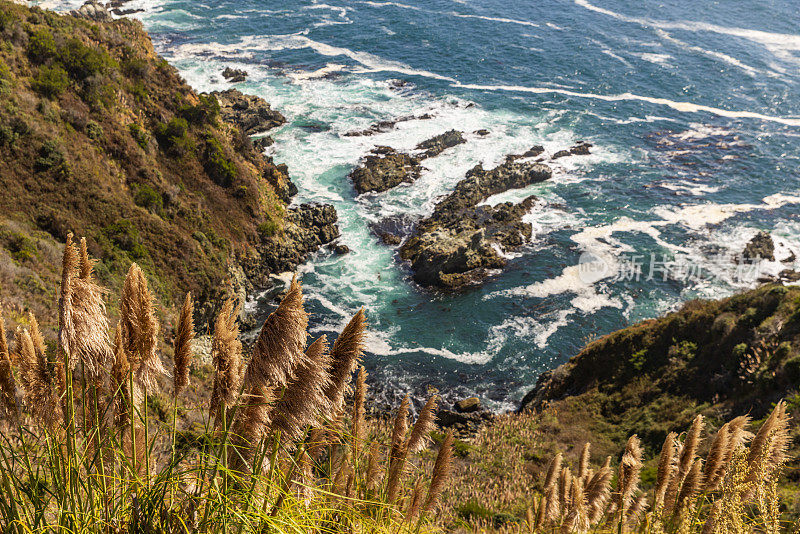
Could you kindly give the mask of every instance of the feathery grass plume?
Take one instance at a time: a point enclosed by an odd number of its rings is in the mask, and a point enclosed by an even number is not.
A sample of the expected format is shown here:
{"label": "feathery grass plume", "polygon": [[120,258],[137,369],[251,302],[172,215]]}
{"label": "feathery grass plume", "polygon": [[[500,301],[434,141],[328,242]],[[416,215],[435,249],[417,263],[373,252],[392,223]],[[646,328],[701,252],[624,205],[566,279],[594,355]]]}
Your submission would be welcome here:
{"label": "feathery grass plume", "polygon": [[684,439],[682,447],[678,456],[676,471],[672,477],[668,486],[664,500],[664,510],[665,514],[671,514],[673,510],[682,485],[695,459],[701,440],[701,435],[704,424],[702,415],[698,415],[694,420]]}
{"label": "feathery grass plume", "polygon": [[332,382],[326,393],[332,405],[333,412],[341,411],[345,395],[354,370],[359,362],[363,351],[366,334],[366,321],[364,312],[362,307],[353,317],[345,327],[335,341],[331,351],[332,364],[330,370]]}
{"label": "feathery grass plume", "polygon": [[586,498],[589,522],[593,524],[601,518],[611,494],[611,481],[613,477],[613,470],[608,466],[603,466],[595,473],[591,477],[585,487],[584,491]]}
{"label": "feathery grass plume", "polygon": [[366,478],[366,490],[369,492],[374,490],[379,486],[381,473],[379,462],[380,445],[378,441],[373,441],[370,446]]}
{"label": "feathery grass plume", "polygon": [[192,356],[192,342],[195,336],[193,318],[194,308],[191,296],[191,293],[187,293],[179,315],[174,346],[174,363],[173,386],[174,396],[177,397],[180,393],[188,384],[190,367]]}
{"label": "feathery grass plume", "polygon": [[427,496],[423,509],[424,512],[428,512],[435,506],[438,499],[451,472],[452,464],[451,466],[454,439],[454,435],[451,428],[446,435],[441,445],[434,465],[432,477]]}
{"label": "feathery grass plume", "polygon": [[232,440],[236,450],[231,466],[234,471],[249,472],[251,463],[253,459],[255,447],[261,440],[265,438],[272,423],[273,412],[276,396],[274,389],[268,386],[256,385],[250,391],[239,398],[240,410],[232,431],[233,436]]}
{"label": "feathery grass plume", "polygon": [[689,505],[701,490],[703,482],[703,461],[699,458],[695,458],[685,478],[678,496],[676,505],[675,514],[680,513],[681,508]]}
{"label": "feathery grass plume", "polygon": [[544,484],[545,491],[552,486],[556,484],[558,477],[561,472],[561,465],[563,460],[563,456],[561,452],[558,452],[551,461],[549,465]]}
{"label": "feathery grass plume", "polygon": [[143,386],[150,389],[155,388],[157,376],[167,373],[157,353],[159,324],[154,312],[152,298],[145,275],[136,263],[132,263],[126,276],[120,301],[120,313],[122,328],[122,338],[132,371],[138,383]]}
{"label": "feathery grass plume", "polygon": [[435,412],[438,401],[438,395],[431,396],[422,409],[412,429],[408,442],[407,447],[410,453],[415,453],[424,449],[429,439],[430,433],[435,427]]}
{"label": "feathery grass plume", "polygon": [[637,497],[633,502],[628,513],[628,522],[634,524],[634,525],[638,524],[641,519],[641,517],[645,512],[647,508],[647,504],[646,500],[647,498],[645,493],[640,493]]}
{"label": "feathery grass plume", "polygon": [[530,505],[526,510],[526,524],[529,534],[532,534],[536,529],[536,523],[534,513]]}
{"label": "feathery grass plume", "polygon": [[585,533],[589,528],[589,524],[587,515],[586,498],[584,491],[583,479],[575,476],[572,480],[570,492],[570,504],[569,509],[565,516],[564,522],[562,525],[562,532],[566,534],[573,533]]}
{"label": "feathery grass plume", "polygon": [[303,306],[303,297],[301,285],[294,277],[288,291],[275,311],[268,316],[262,327],[254,347],[252,357],[246,371],[245,380],[249,388],[257,384],[279,387],[288,386],[294,376],[295,368],[303,358],[307,339],[308,315]]}
{"label": "feathery grass plume", "polygon": [[711,510],[708,515],[702,529],[701,534],[713,534],[716,532],[717,520],[720,514],[722,505],[722,501],[717,501],[713,503]]}
{"label": "feathery grass plume", "polygon": [[327,338],[323,335],[310,345],[303,356],[298,362],[294,370],[294,374],[275,407],[273,419],[273,425],[281,430],[286,437],[295,440],[300,439],[306,427],[320,422],[320,415],[328,410],[328,400],[324,392],[331,381],[327,372],[329,361]]}
{"label": "feathery grass plume", "polygon": [[545,504],[544,506],[545,510],[544,515],[545,523],[552,523],[556,521],[560,515],[561,511],[557,480],[545,488]]}
{"label": "feathery grass plume", "polygon": [[94,261],[89,257],[87,244],[85,236],[80,239],[79,257],[79,277],[84,280],[89,281],[93,281],[93,277]]}
{"label": "feathery grass plume", "polygon": [[360,442],[363,438],[363,431],[365,415],[366,378],[367,373],[362,365],[357,376],[354,400],[353,404],[352,425],[351,431],[352,447],[352,454],[354,459],[358,459],[358,454]]}
{"label": "feathery grass plume", "polygon": [[16,391],[16,385],[12,368],[12,363],[6,335],[4,319],[2,313],[2,304],[0,304],[0,416],[7,420],[16,419],[18,415]]}
{"label": "feathery grass plume", "polygon": [[578,478],[586,479],[589,471],[590,452],[591,448],[591,443],[586,442],[581,452],[579,460],[578,475],[577,473]]}
{"label": "feathery grass plume", "polygon": [[415,518],[419,513],[422,503],[424,488],[423,477],[419,476],[414,486],[410,503],[405,516],[405,520],[409,522]]}
{"label": "feathery grass plume", "polygon": [[785,402],[781,400],[776,405],[753,439],[747,459],[750,470],[748,481],[762,480],[772,475],[772,473],[784,463],[790,440],[788,426],[790,417],[786,413],[786,407]]}
{"label": "feathery grass plume", "polygon": [[642,459],[642,452],[641,443],[637,435],[633,435],[627,440],[626,448],[621,460],[619,468],[619,491],[617,503],[617,508],[622,522],[624,522],[633,501],[633,497],[638,489],[640,472],[643,466]]}
{"label": "feathery grass plume", "polygon": [[677,448],[676,444],[677,434],[671,431],[667,436],[662,446],[657,471],[657,479],[654,494],[654,504],[653,509],[658,511],[664,503],[665,494],[677,467],[676,461],[677,459]]}
{"label": "feathery grass plume", "polygon": [[537,531],[542,528],[545,524],[547,520],[547,495],[542,495],[539,500],[536,512],[536,517],[533,530]]}
{"label": "feathery grass plume", "polygon": [[58,338],[60,348],[66,356],[70,368],[73,369],[77,362],[77,354],[73,354],[71,345],[72,337],[69,333],[74,332],[72,302],[73,298],[72,289],[72,284],[78,259],[78,255],[72,241],[73,235],[70,231],[67,236],[62,261],[62,269],[61,292],[59,300],[59,331]]}
{"label": "feathery grass plume", "polygon": [[114,348],[114,360],[111,372],[112,402],[115,421],[116,426],[120,429],[124,429],[131,423],[129,407],[135,397],[130,390],[130,383],[129,378],[130,366],[122,337],[122,326],[119,321],[115,329]]}
{"label": "feathery grass plume", "polygon": [[729,423],[726,423],[720,427],[713,440],[706,460],[703,476],[704,480],[704,491],[708,492],[716,490],[724,474],[725,466],[725,459],[727,455],[730,438]]}
{"label": "feathery grass plume", "polygon": [[558,480],[559,496],[559,504],[562,514],[566,514],[571,504],[570,500],[571,496],[571,487],[573,479],[572,474],[568,467],[563,467]]}
{"label": "feathery grass plume", "polygon": [[[237,321],[239,306],[234,306],[233,299],[227,299],[216,319],[212,341],[212,364],[215,370],[213,388],[209,406],[209,415],[215,418],[217,426],[221,425],[223,413],[235,402],[241,386],[243,371],[241,356],[242,347],[239,338],[239,326]],[[252,383],[249,389],[266,384]]]}
{"label": "feathery grass plume", "polygon": [[724,463],[726,469],[730,466],[734,453],[739,447],[744,447],[746,443],[753,439],[754,434],[746,430],[751,420],[749,416],[739,416],[727,423],[729,427],[729,439]]}
{"label": "feathery grass plume", "polygon": [[405,437],[408,430],[408,419],[409,397],[407,394],[401,403],[396,415],[392,432],[387,481],[387,487],[388,503],[395,503],[400,489],[400,483],[403,472],[408,451],[406,447],[406,442]]}
{"label": "feathery grass plume", "polygon": [[37,349],[34,341],[28,331],[23,329],[18,329],[16,338],[17,348],[20,358],[20,376],[24,394],[23,399],[27,408],[42,427],[53,432],[61,421],[62,412],[59,408],[59,399],[54,389],[57,383],[56,369],[48,362],[45,352]]}

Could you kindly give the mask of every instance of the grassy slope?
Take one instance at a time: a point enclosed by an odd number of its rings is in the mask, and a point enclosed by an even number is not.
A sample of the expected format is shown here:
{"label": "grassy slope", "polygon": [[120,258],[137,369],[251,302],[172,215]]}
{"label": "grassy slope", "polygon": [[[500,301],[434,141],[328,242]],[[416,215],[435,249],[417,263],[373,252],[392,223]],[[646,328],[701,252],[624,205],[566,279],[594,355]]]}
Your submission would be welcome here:
{"label": "grassy slope", "polygon": [[243,262],[255,254],[253,245],[265,238],[280,240],[286,205],[280,198],[289,178],[254,149],[246,136],[218,119],[214,101],[202,101],[171,67],[155,54],[150,40],[138,22],[124,19],[102,24],[0,1],[0,183],[5,194],[0,195],[0,297],[12,311],[33,310],[44,324],[50,324],[60,245],[69,230],[87,237],[90,252],[104,261],[98,275],[107,287],[117,288],[131,260],[139,263],[147,273],[161,303],[170,309],[187,290],[195,291],[201,302],[216,301],[228,273],[228,258],[233,255]]}
{"label": "grassy slope", "polygon": [[[792,456],[800,457],[800,393],[800,287],[767,285],[723,300],[689,302],[680,310],[660,318],[642,322],[591,342],[569,362],[541,378],[537,390],[526,397],[524,413],[503,415],[468,442],[457,442],[456,451],[461,453],[454,479],[445,497],[453,513],[442,516],[442,524],[450,528],[480,529],[524,520],[525,511],[542,485],[547,463],[558,450],[564,453],[566,462],[576,466],[583,443],[592,442],[592,463],[599,465],[610,454],[616,465],[628,436],[638,434],[645,444],[648,461],[642,474],[645,488],[655,481],[657,455],[668,431],[684,432],[698,412],[707,416],[706,438],[724,422],[743,413],[762,420],[778,400],[784,397],[794,418]],[[800,500],[796,489],[800,464],[796,460],[789,464],[780,492],[784,508],[792,517],[800,514]],[[710,443],[705,439],[703,454]],[[478,488],[474,481],[484,481]]]}

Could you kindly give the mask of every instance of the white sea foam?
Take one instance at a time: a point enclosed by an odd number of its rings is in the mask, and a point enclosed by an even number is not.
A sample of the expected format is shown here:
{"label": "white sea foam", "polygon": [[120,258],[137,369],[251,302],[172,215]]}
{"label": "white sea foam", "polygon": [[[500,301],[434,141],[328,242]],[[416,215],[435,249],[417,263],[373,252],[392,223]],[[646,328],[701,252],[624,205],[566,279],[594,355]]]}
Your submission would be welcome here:
{"label": "white sea foam", "polygon": [[520,92],[538,94],[548,94],[552,93],[611,102],[624,101],[637,101],[666,106],[680,112],[689,113],[705,112],[720,116],[731,118],[748,118],[794,126],[800,126],[800,118],[787,118],[762,114],[758,112],[726,110],[719,108],[682,101],[676,101],[664,98],[645,96],[628,93],[608,95],[544,87],[532,87],[512,85],[497,85],[463,84],[456,82],[452,86],[478,90]]}
{"label": "white sea foam", "polygon": [[[740,69],[752,77],[756,77],[762,72],[746,64],[736,58],[718,51],[708,50],[701,47],[689,44],[674,37],[666,31],[660,29],[656,29],[656,33],[663,39],[684,49],[693,52],[698,53]],[[767,74],[774,75],[774,72],[768,71]]]}
{"label": "white sea foam", "polygon": [[796,65],[800,63],[800,58],[794,54],[800,50],[800,35],[776,33],[742,28],[722,26],[703,22],[691,21],[666,21],[628,16],[617,12],[594,5],[586,0],[574,0],[576,4],[585,8],[623,21],[664,30],[681,30],[695,32],[710,32],[744,39],[762,46],[780,60]]}

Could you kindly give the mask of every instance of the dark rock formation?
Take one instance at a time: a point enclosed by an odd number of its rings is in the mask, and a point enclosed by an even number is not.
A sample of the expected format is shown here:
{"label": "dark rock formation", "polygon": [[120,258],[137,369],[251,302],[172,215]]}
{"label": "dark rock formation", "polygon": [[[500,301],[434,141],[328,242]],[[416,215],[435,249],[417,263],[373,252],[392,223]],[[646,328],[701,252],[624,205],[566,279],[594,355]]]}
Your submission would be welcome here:
{"label": "dark rock formation", "polygon": [[222,72],[222,76],[229,82],[234,83],[242,82],[246,80],[248,73],[241,69],[234,69],[230,67],[226,67]]}
{"label": "dark rock formation", "polygon": [[439,410],[436,415],[436,423],[440,428],[447,429],[453,429],[458,435],[467,436],[475,433],[482,424],[489,423],[494,419],[494,415],[487,410],[479,408],[473,411],[464,413],[456,410],[444,409]]}
{"label": "dark rock formation", "polygon": [[475,134],[484,137],[482,136],[486,136],[490,134],[490,131],[486,129],[479,129],[474,132]]}
{"label": "dark rock formation", "polygon": [[462,413],[469,413],[474,412],[480,410],[481,406],[480,399],[477,397],[470,397],[465,399],[460,400],[455,403],[455,409]]}
{"label": "dark rock formation", "polygon": [[262,152],[268,147],[274,145],[274,140],[271,136],[267,135],[267,136],[256,138],[254,138],[252,142],[254,147],[257,151]]}
{"label": "dark rock formation", "polygon": [[376,147],[372,154],[368,155],[361,166],[352,171],[350,177],[358,194],[370,192],[383,192],[404,182],[412,182],[419,177],[421,168],[419,164],[419,160],[407,154],[396,151],[389,147]]}
{"label": "dark rock formation", "polygon": [[749,260],[754,260],[758,258],[770,261],[774,261],[775,259],[774,253],[775,247],[773,240],[768,232],[760,231],[757,235],[753,237],[745,247],[742,253],[743,258]]}
{"label": "dark rock formation", "polygon": [[79,8],[71,12],[72,15],[82,18],[97,22],[107,22],[113,20],[111,15],[104,5],[94,0],[90,0],[85,3]]}
{"label": "dark rock formation", "polygon": [[572,155],[586,155],[590,154],[590,149],[592,145],[587,142],[580,141],[574,146],[569,149],[557,151],[552,157],[551,160],[555,160],[564,157]]}
{"label": "dark rock formation", "polygon": [[265,239],[258,248],[264,265],[260,267],[265,267],[272,273],[291,271],[307,259],[308,255],[324,245],[337,239],[340,235],[337,223],[337,215],[333,206],[326,204],[305,204],[295,207],[289,208],[285,222],[283,234],[283,239]]}
{"label": "dark rock formation", "polygon": [[343,255],[349,253],[351,249],[346,245],[342,244],[336,244],[333,246],[333,250],[336,254],[341,255]]}
{"label": "dark rock formation", "polygon": [[492,206],[478,204],[491,196],[511,189],[520,188],[549,179],[552,173],[550,168],[542,164],[508,161],[488,172],[479,165],[468,172],[467,177],[458,184],[453,193],[437,204],[432,215],[420,223],[415,232],[401,247],[400,256],[411,263],[414,280],[422,285],[444,288],[455,288],[480,282],[490,274],[490,270],[503,268],[507,263],[501,253],[516,249],[530,239],[532,232],[531,225],[522,221],[522,217],[531,209],[536,197],[529,197],[518,204],[507,202]]}
{"label": "dark rock formation", "polygon": [[414,149],[424,151],[418,158],[423,159],[437,156],[446,149],[466,142],[461,131],[451,130],[418,144]]}
{"label": "dark rock formation", "polygon": [[374,149],[371,154],[365,157],[362,165],[353,170],[350,175],[356,190],[359,194],[370,192],[384,192],[402,183],[410,183],[418,179],[421,171],[420,162],[428,158],[437,156],[446,149],[465,142],[461,132],[452,130],[424,141],[416,146],[416,150],[423,151],[417,155],[411,155],[386,146],[379,146]]}
{"label": "dark rock formation", "polygon": [[252,135],[269,130],[285,123],[287,119],[279,112],[271,109],[269,103],[257,96],[244,94],[236,89],[229,89],[225,91],[215,91],[211,93],[216,96],[220,106],[220,114],[223,119],[238,125],[247,135]]}

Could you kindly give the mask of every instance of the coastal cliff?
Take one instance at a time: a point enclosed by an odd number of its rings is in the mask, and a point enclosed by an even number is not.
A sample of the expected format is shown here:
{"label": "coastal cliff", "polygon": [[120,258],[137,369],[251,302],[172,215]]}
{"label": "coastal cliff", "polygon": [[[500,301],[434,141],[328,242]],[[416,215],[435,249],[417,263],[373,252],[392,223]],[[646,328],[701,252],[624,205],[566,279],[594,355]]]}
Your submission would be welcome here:
{"label": "coastal cliff", "polygon": [[[0,32],[4,44],[0,51],[0,181],[6,193],[0,199],[0,252],[2,268],[0,298],[19,313],[32,309],[49,325],[55,319],[49,315],[58,269],[59,250],[69,230],[85,236],[90,253],[103,259],[98,275],[106,285],[117,288],[130,262],[135,260],[152,280],[158,300],[169,310],[190,289],[201,302],[217,302],[230,285],[244,284],[246,290],[269,285],[269,274],[294,268],[314,249],[338,236],[335,210],[319,206],[288,206],[296,189],[289,179],[287,166],[277,165],[255,148],[248,134],[281,124],[285,119],[263,102],[249,97],[247,109],[231,103],[228,93],[221,105],[216,96],[197,94],[165,60],[156,55],[149,37],[137,20],[112,19],[98,3],[67,16],[0,0]],[[252,119],[263,110],[269,111],[267,122]],[[213,309],[198,309],[201,320],[209,318]]]}

